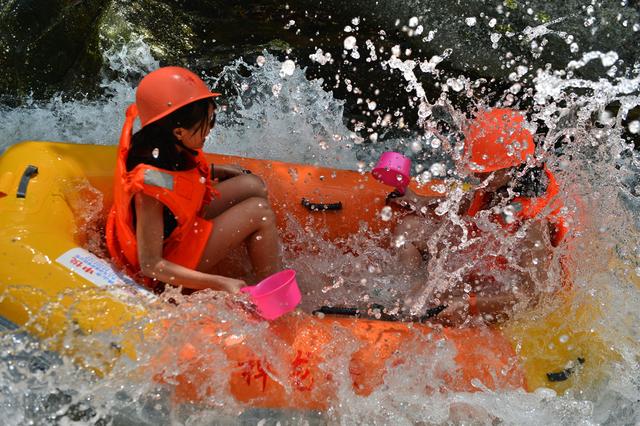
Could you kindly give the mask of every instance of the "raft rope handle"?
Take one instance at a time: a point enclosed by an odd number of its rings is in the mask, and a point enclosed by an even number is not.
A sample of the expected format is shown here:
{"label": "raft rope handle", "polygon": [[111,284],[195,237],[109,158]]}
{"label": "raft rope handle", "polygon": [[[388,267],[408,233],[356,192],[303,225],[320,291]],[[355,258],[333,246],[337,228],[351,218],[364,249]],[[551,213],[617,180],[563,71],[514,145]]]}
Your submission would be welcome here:
{"label": "raft rope handle", "polygon": [[315,203],[311,202],[305,198],[302,197],[301,204],[310,211],[335,211],[342,210],[343,207],[342,202],[339,201],[334,203]]}
{"label": "raft rope handle", "polygon": [[27,188],[31,178],[38,174],[38,167],[32,165],[28,165],[25,169],[20,180],[16,196],[18,198],[26,198]]}

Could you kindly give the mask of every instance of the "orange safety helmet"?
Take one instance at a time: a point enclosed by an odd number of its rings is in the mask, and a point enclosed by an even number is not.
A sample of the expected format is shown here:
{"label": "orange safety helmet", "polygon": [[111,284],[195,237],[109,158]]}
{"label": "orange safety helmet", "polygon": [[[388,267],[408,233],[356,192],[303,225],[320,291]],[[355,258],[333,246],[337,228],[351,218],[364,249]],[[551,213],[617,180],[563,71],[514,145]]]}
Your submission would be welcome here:
{"label": "orange safety helmet", "polygon": [[170,66],[157,69],[144,77],[141,81],[136,91],[136,103],[142,127],[143,127],[164,117],[178,109],[190,103],[203,99],[220,96],[220,93],[211,92],[205,83],[193,72],[181,67]]}
{"label": "orange safety helmet", "polygon": [[535,151],[533,136],[529,130],[523,127],[524,118],[522,113],[509,109],[501,109],[497,108],[486,111],[480,111],[472,121],[465,131],[465,156],[469,161],[467,168],[473,172],[490,172],[519,165],[525,162],[529,156],[533,155]]}

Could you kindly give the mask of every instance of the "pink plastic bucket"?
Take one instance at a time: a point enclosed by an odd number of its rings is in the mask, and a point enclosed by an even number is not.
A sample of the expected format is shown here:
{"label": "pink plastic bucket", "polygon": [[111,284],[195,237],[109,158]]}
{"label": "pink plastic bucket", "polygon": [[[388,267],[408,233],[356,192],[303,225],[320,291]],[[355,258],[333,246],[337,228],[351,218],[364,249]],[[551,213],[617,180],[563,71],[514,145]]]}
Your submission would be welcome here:
{"label": "pink plastic bucket", "polygon": [[268,320],[273,320],[295,309],[300,302],[301,298],[301,294],[295,278],[296,272],[291,269],[287,269],[272,275],[266,278],[256,285],[242,288],[241,291],[249,294],[253,303],[255,304],[262,317]]}
{"label": "pink plastic bucket", "polygon": [[407,157],[399,153],[390,151],[382,154],[372,172],[373,176],[378,180],[403,192],[403,194],[410,181],[410,176],[411,160]]}

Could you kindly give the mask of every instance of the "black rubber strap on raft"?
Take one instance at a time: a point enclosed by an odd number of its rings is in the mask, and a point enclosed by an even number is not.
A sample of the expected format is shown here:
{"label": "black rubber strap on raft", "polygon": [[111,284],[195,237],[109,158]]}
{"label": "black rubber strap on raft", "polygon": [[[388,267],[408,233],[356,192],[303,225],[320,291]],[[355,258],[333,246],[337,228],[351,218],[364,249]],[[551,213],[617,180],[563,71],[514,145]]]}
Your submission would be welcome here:
{"label": "black rubber strap on raft", "polygon": [[[352,316],[358,318],[374,319],[384,321],[400,321],[400,318],[396,315],[387,314],[384,307],[380,305],[375,304],[364,309],[360,309],[353,307],[334,307],[324,306],[312,312],[315,314],[320,313],[331,315]],[[372,310],[379,311],[375,314],[371,313]]]}
{"label": "black rubber strap on raft", "polygon": [[311,211],[337,211],[342,209],[343,205],[340,201],[333,203],[315,203],[311,202],[305,198],[302,198],[301,204],[306,208]]}
{"label": "black rubber strap on raft", "polygon": [[360,317],[361,313],[359,309],[351,307],[337,307],[323,306],[313,311],[313,314],[317,314],[320,313],[330,315],[338,315]]}
{"label": "black rubber strap on raft", "polygon": [[[549,382],[559,382],[568,380],[570,376],[574,373],[576,367],[570,367],[558,372],[545,373]],[[585,363],[585,359],[579,356],[577,359],[580,365]]]}
{"label": "black rubber strap on raft", "polygon": [[420,322],[422,322],[426,320],[436,316],[441,312],[447,308],[447,305],[440,305],[433,308],[428,309],[424,315],[420,317]]}
{"label": "black rubber strap on raft", "polygon": [[[436,316],[446,308],[446,305],[440,305],[436,307],[428,309],[424,315],[420,316],[404,316],[396,314],[392,315],[385,312],[386,310],[382,305],[374,304],[365,309],[360,309],[353,307],[337,307],[323,306],[313,311],[313,314],[321,313],[328,315],[332,315],[353,316],[357,318],[362,318],[375,319],[383,321],[410,322],[424,322]],[[379,314],[370,314],[371,309],[379,311]]]}
{"label": "black rubber strap on raft", "polygon": [[31,178],[38,174],[38,168],[32,165],[28,165],[24,171],[20,180],[17,192],[17,198],[26,198],[27,188]]}

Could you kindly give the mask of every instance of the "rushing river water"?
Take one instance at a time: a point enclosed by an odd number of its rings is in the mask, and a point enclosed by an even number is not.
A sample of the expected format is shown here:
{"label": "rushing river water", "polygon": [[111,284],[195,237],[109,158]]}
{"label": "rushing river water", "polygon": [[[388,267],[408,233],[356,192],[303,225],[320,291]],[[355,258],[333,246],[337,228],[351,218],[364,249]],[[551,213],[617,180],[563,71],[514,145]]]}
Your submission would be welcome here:
{"label": "rushing river water", "polygon": [[[325,412],[272,411],[246,408],[231,398],[220,378],[212,377],[209,385],[221,389],[200,405],[174,405],[166,390],[139,370],[160,347],[181,345],[193,338],[188,332],[165,337],[140,349],[139,361],[120,359],[103,379],[77,367],[71,359],[46,352],[39,343],[16,331],[5,331],[0,339],[0,411],[4,424],[174,424],[197,425],[241,422],[245,424],[357,424],[637,424],[640,420],[640,311],[640,236],[638,232],[640,204],[639,159],[628,137],[640,134],[640,122],[627,119],[627,112],[640,105],[638,65],[621,71],[614,52],[584,52],[582,60],[569,62],[564,69],[531,69],[514,61],[510,88],[500,96],[502,105],[526,108],[531,129],[537,133],[538,154],[557,174],[566,206],[580,212],[579,226],[563,253],[570,252],[575,264],[574,283],[577,301],[589,298],[594,307],[593,314],[582,326],[596,331],[603,344],[615,355],[601,365],[602,378],[559,395],[546,388],[529,394],[523,391],[425,393],[424,361],[417,356],[401,368],[389,369],[382,386],[366,398],[353,393],[346,369],[353,342],[345,341],[323,368],[336,376],[338,401]],[[385,134],[387,126],[401,123],[402,114],[380,112],[376,129],[350,128],[344,125],[343,104],[290,60],[279,60],[266,51],[255,63],[233,62],[220,75],[208,76],[208,82],[225,90],[224,107],[204,150],[252,157],[285,160],[368,172],[378,154],[389,148],[402,150],[416,160],[414,174],[425,180],[446,177],[456,151],[435,136],[439,129],[430,125],[439,118],[453,134],[468,112],[455,107],[458,96],[473,99],[479,109],[488,98],[484,82],[462,76],[440,80],[437,65],[448,57],[445,47],[441,56],[415,62],[404,51],[381,52],[345,31],[344,45],[335,48],[347,58],[366,54],[387,73],[401,73],[406,84],[398,89],[398,96],[407,96],[424,130],[397,139]],[[290,224],[295,246],[315,246],[309,251],[286,250],[286,264],[298,270],[306,294],[304,308],[326,304],[376,300],[390,304],[403,285],[384,241],[388,237],[362,232],[348,241],[348,254],[338,251],[331,242],[311,240],[299,224]],[[94,100],[67,101],[62,95],[44,102],[28,101],[20,108],[0,108],[0,151],[23,140],[71,141],[76,143],[112,145],[117,142],[124,110],[133,99],[135,84],[122,77],[103,81],[105,96]],[[187,331],[189,319],[209,315],[213,304],[218,319],[230,322],[238,334],[245,332],[260,353],[269,354],[278,343],[271,342],[265,327],[246,323],[222,302],[207,300],[208,295],[194,295],[191,303],[167,306],[149,305],[149,322],[167,317],[181,318]],[[105,59],[111,75],[148,72],[160,66],[140,40],[108,52]],[[590,81],[574,77],[574,70],[594,64],[602,68],[602,78]],[[428,98],[421,83],[423,76],[433,76],[442,91],[439,99]],[[551,31],[542,25],[522,35],[534,44]],[[82,212],[90,223],[103,206],[85,205]],[[447,347],[436,353],[435,363],[445,363],[453,354]],[[374,117],[378,113],[374,96],[362,95]],[[224,366],[224,355],[209,347],[217,362]],[[314,58],[319,63],[332,59],[319,51]],[[407,22],[408,28],[418,28],[414,22]],[[541,285],[553,280],[552,272]],[[99,243],[89,249],[101,250]]]}

